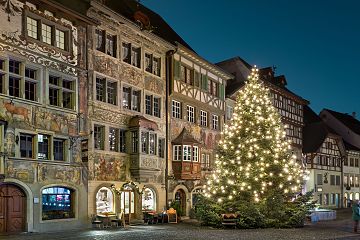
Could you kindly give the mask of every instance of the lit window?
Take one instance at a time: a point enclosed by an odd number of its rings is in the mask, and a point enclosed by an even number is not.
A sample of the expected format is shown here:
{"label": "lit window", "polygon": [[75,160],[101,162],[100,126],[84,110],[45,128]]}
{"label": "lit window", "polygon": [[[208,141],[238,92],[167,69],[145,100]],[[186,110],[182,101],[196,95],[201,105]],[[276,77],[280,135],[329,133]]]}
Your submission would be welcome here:
{"label": "lit window", "polygon": [[152,211],[156,210],[156,198],[155,191],[149,188],[145,188],[142,195],[142,210],[145,211]]}
{"label": "lit window", "polygon": [[51,45],[52,43],[52,27],[48,25],[43,23],[42,26],[42,41],[46,43]]}
{"label": "lit window", "polygon": [[141,91],[139,90],[135,90],[129,87],[123,87],[123,108],[128,109],[130,109],[134,111],[140,112],[141,100]]}
{"label": "lit window", "polygon": [[28,17],[27,18],[27,34],[30,38],[31,37],[35,39],[38,39],[38,21],[32,18]]}
{"label": "lit window", "polygon": [[192,157],[192,151],[191,153],[192,147],[189,145],[183,145],[183,161],[191,161]]}
{"label": "lit window", "polygon": [[73,218],[75,217],[74,210],[74,191],[70,189],[63,187],[49,187],[51,188],[46,188],[42,190],[42,220],[62,219]]}
{"label": "lit window", "polygon": [[42,159],[47,160],[49,159],[50,141],[50,136],[41,134],[39,134],[37,135],[38,149],[38,159]]}
{"label": "lit window", "polygon": [[101,187],[97,193],[96,196],[96,210],[97,214],[114,213],[115,213],[114,202],[114,195],[112,191],[109,188],[105,187]]}
{"label": "lit window", "polygon": [[65,50],[65,32],[57,29],[56,28],[55,33],[56,47],[57,47],[61,49]]}
{"label": "lit window", "polygon": [[118,139],[119,139],[118,137],[119,133],[119,129],[113,128],[109,128],[109,145],[110,151],[114,151],[117,152],[119,148]]}

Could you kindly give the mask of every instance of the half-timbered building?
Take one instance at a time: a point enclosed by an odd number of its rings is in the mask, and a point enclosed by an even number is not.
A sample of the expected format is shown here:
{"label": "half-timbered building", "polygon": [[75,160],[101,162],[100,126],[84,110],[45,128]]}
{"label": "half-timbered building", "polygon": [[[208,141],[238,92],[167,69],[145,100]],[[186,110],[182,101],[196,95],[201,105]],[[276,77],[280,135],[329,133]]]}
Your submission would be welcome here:
{"label": "half-timbered building", "polygon": [[342,113],[327,109],[323,109],[320,114],[320,116],[325,123],[340,135],[341,135],[344,140],[344,144],[346,149],[347,156],[343,162],[343,206],[350,207],[350,200],[359,200],[360,194],[359,182],[360,174],[359,176],[360,146],[360,121],[356,117],[356,113],[350,114]]}
{"label": "half-timbered building", "polygon": [[333,207],[337,208],[342,207],[343,202],[342,199],[342,162],[346,157],[345,147],[341,137],[333,129],[326,125],[316,113],[312,109],[305,105],[304,110],[304,119],[305,125],[303,130],[304,134],[303,143],[304,141],[303,152],[305,155],[307,168],[309,171],[309,179],[306,183],[306,190],[309,191],[314,190],[314,199],[317,200],[318,204],[324,207]]}
{"label": "half-timbered building", "polygon": [[171,79],[169,79],[170,86],[169,93],[169,146],[169,193],[168,197],[170,201],[174,201],[179,203],[182,210],[182,214],[188,216],[190,209],[196,203],[197,195],[201,190],[201,181],[207,173],[211,172],[214,165],[214,150],[220,138],[220,133],[224,124],[225,106],[225,94],[226,81],[233,77],[221,69],[205,60],[190,49],[182,45],[178,44],[176,53],[170,56],[169,63],[172,67],[170,73]]}
{"label": "half-timbered building", "polygon": [[[285,128],[287,139],[291,140],[292,150],[299,160],[302,159],[302,127],[304,126],[303,119],[303,109],[309,102],[291,91],[286,87],[287,83],[285,75],[275,76],[274,68],[268,67],[259,70],[259,77],[270,90],[270,95],[274,105],[278,110],[281,115]],[[231,118],[236,99],[237,94],[241,89],[243,87],[246,80],[251,71],[252,66],[248,63],[239,57],[235,57],[218,63],[216,64],[236,77],[228,83],[226,90],[226,120],[230,120]]]}
{"label": "half-timbered building", "polygon": [[[61,5],[56,1],[40,1],[30,0],[26,1],[9,0],[0,2],[0,150],[0,233],[23,232],[51,231],[84,227],[88,226],[86,181],[84,177],[85,169],[82,164],[80,140],[85,133],[84,125],[85,103],[83,91],[87,81],[86,74],[86,25],[94,23],[83,13],[74,11],[71,5]],[[79,3],[78,7],[86,9],[86,4]]]}

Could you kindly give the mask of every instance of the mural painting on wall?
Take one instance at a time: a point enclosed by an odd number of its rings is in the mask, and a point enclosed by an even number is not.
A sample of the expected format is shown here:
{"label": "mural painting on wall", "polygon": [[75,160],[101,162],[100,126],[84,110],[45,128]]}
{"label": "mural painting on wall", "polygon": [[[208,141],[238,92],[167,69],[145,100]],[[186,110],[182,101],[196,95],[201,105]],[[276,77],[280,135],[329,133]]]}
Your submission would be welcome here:
{"label": "mural painting on wall", "polygon": [[99,56],[94,56],[94,65],[93,67],[95,71],[105,74],[113,78],[117,79],[119,78],[119,74],[118,63],[111,59],[106,56],[98,55]]}
{"label": "mural painting on wall", "polygon": [[95,180],[104,181],[123,181],[127,180],[128,176],[128,169],[125,158],[117,158],[113,156],[101,155],[96,158],[94,166],[95,176],[94,175]]}
{"label": "mural painting on wall", "polygon": [[103,121],[105,122],[123,125],[127,125],[130,117],[110,110],[106,110],[98,108],[94,108],[94,110],[92,114],[89,116],[94,120]]}
{"label": "mural painting on wall", "polygon": [[34,163],[26,162],[19,162],[7,161],[6,176],[8,178],[15,178],[28,183],[33,183],[34,181]]}
{"label": "mural painting on wall", "polygon": [[70,182],[77,185],[81,184],[81,169],[77,167],[61,166],[54,166],[42,164],[38,164],[38,182],[53,181]]}
{"label": "mural painting on wall", "polygon": [[4,144],[4,150],[8,155],[10,157],[14,157],[15,155],[15,129],[12,127],[8,127],[8,128],[5,135]]}
{"label": "mural painting on wall", "polygon": [[121,65],[120,66],[120,72],[122,73],[120,77],[120,80],[131,84],[138,87],[143,87],[143,74],[140,73],[140,70],[135,69],[135,68],[130,66],[126,66],[125,64]]}
{"label": "mural painting on wall", "polygon": [[35,112],[35,123],[34,125],[39,128],[45,129],[47,130],[70,135],[75,135],[77,134],[76,125],[76,117],[77,116],[68,114],[69,115],[61,114],[53,113],[53,112],[45,109],[39,108]]}
{"label": "mural painting on wall", "polygon": [[164,90],[164,85],[162,81],[162,80],[157,79],[153,77],[146,76],[145,79],[145,87],[146,89],[158,94],[163,94],[165,89]]}
{"label": "mural painting on wall", "polygon": [[21,106],[11,101],[1,101],[0,99],[0,117],[4,118],[6,121],[11,122],[17,121],[18,122],[22,122],[28,124],[30,124],[31,120],[31,109]]}

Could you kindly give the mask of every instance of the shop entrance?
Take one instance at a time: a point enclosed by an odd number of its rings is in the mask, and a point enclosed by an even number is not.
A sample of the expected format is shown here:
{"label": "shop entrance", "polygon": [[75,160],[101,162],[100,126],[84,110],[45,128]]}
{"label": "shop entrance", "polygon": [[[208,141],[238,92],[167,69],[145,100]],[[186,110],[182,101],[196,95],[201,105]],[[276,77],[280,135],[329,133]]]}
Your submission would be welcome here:
{"label": "shop entrance", "polygon": [[134,191],[130,190],[125,190],[121,192],[121,211],[123,211],[124,212],[125,220],[126,223],[129,224],[131,219],[134,218],[135,218],[135,200]]}
{"label": "shop entrance", "polygon": [[18,187],[14,185],[10,184],[0,184],[0,233],[6,233],[21,232],[25,231],[26,213],[26,196],[24,192]]}

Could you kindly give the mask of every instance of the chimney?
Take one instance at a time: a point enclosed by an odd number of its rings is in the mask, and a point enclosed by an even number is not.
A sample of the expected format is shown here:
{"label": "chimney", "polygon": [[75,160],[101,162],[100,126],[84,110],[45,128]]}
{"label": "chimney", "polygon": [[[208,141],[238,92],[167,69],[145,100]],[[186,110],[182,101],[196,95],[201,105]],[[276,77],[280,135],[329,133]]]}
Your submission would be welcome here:
{"label": "chimney", "polygon": [[352,117],[355,118],[356,118],[356,112],[352,112]]}

